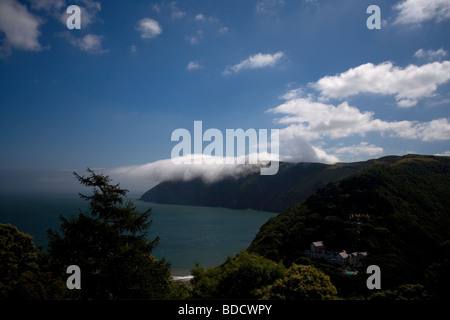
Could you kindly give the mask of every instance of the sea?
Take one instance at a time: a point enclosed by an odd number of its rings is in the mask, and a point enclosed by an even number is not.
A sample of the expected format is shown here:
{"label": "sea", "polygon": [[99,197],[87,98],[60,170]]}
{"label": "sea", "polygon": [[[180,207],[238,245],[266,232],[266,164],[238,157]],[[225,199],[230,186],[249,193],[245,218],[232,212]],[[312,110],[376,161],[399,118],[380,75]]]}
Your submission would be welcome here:
{"label": "sea", "polygon": [[[159,259],[164,258],[170,262],[172,274],[175,278],[189,276],[197,262],[203,267],[216,266],[222,264],[228,256],[233,256],[248,247],[262,225],[277,213],[249,210],[239,210],[224,208],[175,205],[150,203],[132,199],[137,209],[141,212],[151,207],[151,218],[153,222],[149,230],[149,241],[159,235],[160,241],[152,254]],[[42,245],[44,252],[48,246],[47,229],[59,230],[60,222],[60,216],[68,217],[88,210],[88,203],[75,194],[7,194],[0,194],[0,223],[9,223],[17,227],[21,231],[32,236],[37,247]]]}

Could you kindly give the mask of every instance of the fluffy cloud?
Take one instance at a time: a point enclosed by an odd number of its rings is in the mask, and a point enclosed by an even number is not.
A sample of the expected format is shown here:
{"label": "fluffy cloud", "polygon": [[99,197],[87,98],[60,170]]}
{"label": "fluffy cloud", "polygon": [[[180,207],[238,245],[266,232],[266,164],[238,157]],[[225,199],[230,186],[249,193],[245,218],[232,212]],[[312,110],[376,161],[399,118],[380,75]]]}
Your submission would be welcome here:
{"label": "fluffy cloud", "polygon": [[190,61],[186,67],[187,70],[189,71],[198,69],[202,69],[203,67],[202,65],[195,61]]}
{"label": "fluffy cloud", "polygon": [[1,44],[0,51],[0,56],[8,56],[11,52],[11,48],[30,51],[38,51],[42,50],[42,47],[38,40],[38,39],[41,34],[38,28],[42,23],[41,19],[29,12],[26,7],[15,0],[2,0],[0,3],[0,34],[4,32],[4,38],[0,37]]}
{"label": "fluffy cloud", "polygon": [[442,118],[440,119],[436,119],[429,122],[422,123],[418,123],[415,127],[416,131],[417,129],[416,137],[426,142],[444,140],[450,140],[450,124],[448,118]]}
{"label": "fluffy cloud", "polygon": [[358,145],[355,145],[343,147],[336,147],[326,150],[329,152],[331,152],[338,155],[347,154],[354,156],[358,156],[365,155],[374,156],[378,155],[383,154],[384,151],[383,148],[379,147],[376,146],[367,142],[362,142]]}
{"label": "fluffy cloud", "polygon": [[286,139],[290,139],[296,136],[300,136],[307,140],[315,140],[325,137],[329,137],[334,139],[346,137],[358,133],[366,132],[360,130],[369,130],[369,126],[373,121],[373,114],[368,112],[362,113],[356,108],[351,106],[346,102],[336,106],[313,101],[309,98],[297,98],[287,102],[267,111],[276,114],[284,114],[285,116],[276,120],[278,124],[289,125],[279,133]]}
{"label": "fluffy cloud", "polygon": [[223,74],[237,73],[243,70],[251,69],[255,69],[267,67],[272,67],[277,64],[284,55],[281,51],[274,54],[265,54],[259,53],[249,57],[248,58],[233,66],[226,68]]}
{"label": "fluffy cloud", "polygon": [[280,151],[283,155],[280,159],[290,162],[311,162],[330,163],[334,163],[339,162],[339,158],[336,156],[327,153],[324,149],[319,146],[314,146],[303,137],[300,135],[291,135],[287,132],[281,129],[280,134]]}
{"label": "fluffy cloud", "polygon": [[[334,76],[326,76],[306,86],[289,91],[280,97],[287,101],[266,112],[278,115],[274,122],[280,126],[280,151],[285,156],[289,156],[295,161],[335,162],[344,159],[352,161],[359,157],[380,155],[384,152],[383,148],[366,141],[347,146],[340,144],[332,147],[326,146],[332,141],[339,143],[339,139],[353,139],[365,136],[370,133],[377,133],[383,137],[424,141],[422,142],[445,141],[450,140],[450,118],[444,117],[428,121],[386,120],[376,118],[374,112],[361,110],[345,101],[331,104],[331,99],[340,99],[355,95],[366,93],[394,96],[399,107],[410,107],[417,104],[419,100],[436,95],[437,86],[450,81],[450,61],[428,63],[421,66],[411,65],[405,68],[396,67],[390,61],[377,65],[370,63],[364,64]],[[415,58],[435,59],[448,54],[443,50],[420,50],[416,52]]]}
{"label": "fluffy cloud", "polygon": [[386,121],[375,118],[373,112],[362,112],[357,108],[349,105],[347,101],[335,106],[335,105],[314,101],[310,98],[298,98],[282,104],[275,108],[267,110],[268,112],[278,114],[284,114],[285,116],[275,120],[279,124],[288,126],[280,130],[280,140],[291,140],[300,137],[309,141],[327,138],[335,139],[344,138],[356,135],[364,135],[369,132],[378,132],[382,134],[389,134],[390,137],[395,137],[409,139],[418,139],[424,141],[437,141],[450,140],[450,124],[447,118],[436,119],[428,122],[412,121]]}
{"label": "fluffy cloud", "polygon": [[414,57],[422,59],[425,59],[430,61],[439,60],[447,56],[447,51],[442,48],[441,48],[437,50],[429,50],[419,49],[414,55]]}
{"label": "fluffy cloud", "polygon": [[145,39],[154,38],[160,34],[162,33],[162,28],[156,20],[149,18],[144,18],[140,20],[139,20],[136,26],[136,31],[140,32],[141,38]]}
{"label": "fluffy cloud", "polygon": [[200,13],[196,15],[195,18],[196,21],[206,21],[206,17],[201,13]]}
{"label": "fluffy cloud", "polygon": [[419,24],[426,21],[435,20],[438,22],[450,19],[450,1],[446,0],[406,0],[396,4],[393,8],[399,11],[399,12],[394,24]]}
{"label": "fluffy cloud", "polygon": [[303,95],[304,91],[302,88],[296,88],[298,89],[294,89],[290,90],[282,95],[280,98],[286,100],[292,100],[298,98],[299,98]]}
{"label": "fluffy cloud", "polygon": [[386,95],[394,95],[397,101],[398,106],[403,107],[410,107],[417,104],[418,100],[423,98],[432,96],[435,92],[438,86],[450,80],[450,61],[445,61],[441,62],[435,62],[420,66],[414,65],[410,65],[403,69],[395,66],[390,62],[386,62],[376,65],[370,63],[364,64],[335,76],[327,76],[310,85],[326,97],[337,98],[343,98],[363,93],[372,93]]}
{"label": "fluffy cloud", "polygon": [[103,48],[102,43],[104,37],[99,35],[89,34],[86,35],[81,38],[77,38],[73,36],[70,32],[65,32],[60,35],[65,38],[69,41],[71,45],[81,50],[91,54],[102,54],[108,52],[109,50]]}

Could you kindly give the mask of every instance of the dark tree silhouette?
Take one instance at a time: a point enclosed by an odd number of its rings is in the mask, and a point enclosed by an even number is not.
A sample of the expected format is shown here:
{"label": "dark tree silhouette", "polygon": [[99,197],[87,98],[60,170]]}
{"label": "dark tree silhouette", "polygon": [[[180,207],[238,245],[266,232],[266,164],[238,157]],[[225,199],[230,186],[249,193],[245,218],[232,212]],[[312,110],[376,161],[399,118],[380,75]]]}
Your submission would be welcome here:
{"label": "dark tree silhouette", "polygon": [[49,253],[59,265],[64,272],[69,265],[78,265],[81,270],[81,289],[77,292],[82,299],[156,299],[164,297],[168,292],[170,285],[170,264],[164,259],[158,260],[150,254],[158,243],[159,236],[149,242],[148,231],[152,222],[150,218],[151,208],[144,212],[138,212],[131,200],[124,200],[128,190],[120,188],[119,184],[113,184],[108,176],[96,173],[88,168],[90,174],[87,178],[74,172],[75,176],[82,185],[93,188],[93,195],[80,194],[81,198],[89,202],[89,210],[67,219],[61,216],[62,222],[60,228],[62,235],[49,229]]}

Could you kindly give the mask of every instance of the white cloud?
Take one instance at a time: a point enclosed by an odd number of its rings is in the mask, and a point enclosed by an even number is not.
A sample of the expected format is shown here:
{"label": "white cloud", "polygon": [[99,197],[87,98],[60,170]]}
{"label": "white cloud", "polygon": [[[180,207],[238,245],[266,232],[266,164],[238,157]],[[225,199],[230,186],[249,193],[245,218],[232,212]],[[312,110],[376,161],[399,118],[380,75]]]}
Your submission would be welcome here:
{"label": "white cloud", "polygon": [[195,16],[195,20],[200,21],[206,21],[206,17],[201,13],[200,13]]}
{"label": "white cloud", "polygon": [[189,71],[198,69],[202,69],[203,67],[202,65],[195,61],[190,61],[186,67],[187,70]]}
{"label": "white cloud", "polygon": [[313,145],[300,135],[297,135],[289,137],[287,136],[285,131],[281,130],[280,133],[280,152],[283,156],[280,158],[287,161],[294,162],[311,162],[330,163],[334,163],[339,162],[339,158],[333,155],[328,154],[325,150],[318,146]]}
{"label": "white cloud", "polygon": [[422,140],[427,142],[432,141],[446,140],[450,140],[450,126],[449,119],[444,118],[434,120],[425,123],[421,123],[417,125],[417,137],[421,138]]}
{"label": "white cloud", "polygon": [[379,147],[376,146],[367,142],[362,142],[358,145],[355,145],[343,147],[337,147],[329,149],[326,151],[331,152],[338,155],[346,154],[354,156],[361,156],[363,155],[374,156],[378,155],[383,154],[384,150],[383,148]]}
{"label": "white cloud", "polygon": [[447,56],[447,51],[442,48],[441,48],[437,50],[429,50],[419,49],[414,55],[414,57],[431,61],[435,60],[439,60]]}
{"label": "white cloud", "polygon": [[398,10],[399,12],[394,24],[419,24],[426,21],[435,20],[439,22],[450,19],[450,0],[405,0],[394,5],[394,9]]}
{"label": "white cloud", "polygon": [[286,100],[291,100],[299,98],[303,95],[303,91],[305,91],[301,88],[296,88],[298,89],[294,89],[290,90],[281,96],[280,98]]}
{"label": "white cloud", "polygon": [[[377,133],[382,137],[413,140],[420,140],[424,142],[443,141],[450,141],[450,118],[444,117],[427,121],[414,121],[404,120],[388,121],[376,118],[374,112],[362,111],[345,101],[337,104],[330,103],[331,98],[342,98],[363,93],[369,93],[383,95],[393,95],[396,99],[399,107],[410,107],[417,104],[418,100],[436,95],[437,86],[450,80],[450,61],[430,63],[420,66],[411,65],[405,68],[394,67],[392,63],[388,62],[376,65],[370,63],[359,66],[337,75],[324,77],[306,86],[290,90],[280,97],[287,101],[273,108],[266,111],[280,116],[274,120],[276,124],[280,125],[280,142],[282,154],[289,156],[299,161],[316,158],[324,162],[334,162],[342,157],[351,161],[358,157],[365,156],[375,156],[383,153],[384,149],[366,141],[350,146],[341,145],[326,148],[329,139],[334,140],[360,136],[364,137],[369,133]],[[449,101],[445,97],[434,103],[443,105]],[[442,51],[432,51],[430,55],[443,55]],[[318,94],[307,92],[307,88],[317,90]],[[426,57],[429,52],[417,53]]]}
{"label": "white cloud", "polygon": [[140,20],[139,20],[137,24],[136,29],[139,33],[140,31],[141,38],[145,39],[154,38],[160,34],[161,34],[163,29],[162,28],[156,20],[149,18],[144,18]]}
{"label": "white cloud", "polygon": [[63,37],[67,38],[72,45],[77,48],[88,53],[93,54],[100,54],[108,52],[109,50],[103,48],[102,43],[104,37],[99,35],[89,34],[85,35],[84,37],[80,38],[73,37],[70,33],[63,33]]}
{"label": "white cloud", "polygon": [[133,54],[137,52],[137,46],[133,44],[133,45],[130,46],[130,52]]}
{"label": "white cloud", "polygon": [[272,109],[267,112],[278,114],[284,114],[284,117],[275,120],[278,124],[287,125],[286,127],[280,130],[280,140],[290,140],[301,138],[309,141],[327,138],[335,139],[344,138],[357,135],[363,136],[369,132],[377,132],[381,134],[387,134],[391,137],[395,137],[407,139],[416,139],[424,141],[437,141],[450,140],[450,124],[447,118],[436,119],[428,122],[412,121],[386,121],[375,118],[373,112],[362,112],[355,107],[349,105],[347,101],[336,106],[314,101],[310,98],[300,98],[288,101]]}
{"label": "white cloud", "polygon": [[[199,178],[208,183],[219,181],[225,178],[232,178],[236,179],[252,173],[256,173],[261,174],[261,170],[265,165],[260,163],[256,164],[249,163],[249,158],[256,154],[249,155],[226,157],[197,154],[193,154],[173,159],[165,159],[141,165],[127,166],[103,170],[105,172],[116,180],[120,181],[133,186],[133,188],[144,186],[144,191],[148,189],[150,184],[155,185],[162,181],[176,181],[180,180],[187,181],[191,180],[195,178]],[[262,152],[255,155],[261,161],[284,161],[285,159],[280,157],[276,154]],[[200,160],[198,164],[195,161]]]}
{"label": "white cloud", "polygon": [[397,105],[402,108],[407,108],[415,106],[417,103],[417,101],[416,100],[404,99],[397,102]]}
{"label": "white cloud", "polygon": [[134,180],[138,179],[146,183],[147,187],[151,180],[154,184],[164,181],[171,181],[182,180],[187,181],[196,178],[200,178],[207,182],[213,182],[218,181],[226,177],[237,178],[244,176],[250,173],[259,172],[260,168],[255,165],[219,164],[177,164],[173,163],[172,159],[166,159],[142,165],[130,166],[125,166],[108,170],[108,173],[115,177],[120,177],[120,181],[130,179]]}
{"label": "white cloud", "polygon": [[290,139],[299,136],[307,140],[314,140],[326,137],[336,139],[350,136],[356,134],[362,134],[370,130],[373,125],[373,113],[366,112],[362,113],[355,107],[349,106],[347,102],[342,103],[337,106],[314,101],[309,98],[296,98],[267,111],[276,114],[284,114],[285,116],[275,121],[279,124],[289,125],[280,131],[281,138]]}
{"label": "white cloud", "polygon": [[41,33],[38,28],[42,23],[41,19],[28,11],[26,7],[15,0],[2,0],[0,3],[0,32],[4,34],[4,38],[1,44],[0,51],[0,57],[9,55],[11,52],[11,48],[29,51],[38,51],[42,50],[42,47],[38,40]]}
{"label": "white cloud", "polygon": [[435,62],[420,66],[410,65],[403,69],[395,66],[390,62],[386,62],[376,65],[370,63],[364,64],[335,76],[327,76],[310,85],[326,97],[337,98],[343,98],[363,93],[372,93],[386,95],[395,95],[397,103],[400,107],[410,107],[416,104],[420,99],[432,96],[437,89],[438,85],[445,83],[450,80],[450,61],[445,61],[441,62]]}
{"label": "white cloud", "polygon": [[223,73],[224,74],[237,73],[243,70],[251,69],[255,69],[268,67],[272,67],[276,65],[285,54],[281,51],[274,54],[265,54],[259,53],[252,56],[231,67],[227,67]]}

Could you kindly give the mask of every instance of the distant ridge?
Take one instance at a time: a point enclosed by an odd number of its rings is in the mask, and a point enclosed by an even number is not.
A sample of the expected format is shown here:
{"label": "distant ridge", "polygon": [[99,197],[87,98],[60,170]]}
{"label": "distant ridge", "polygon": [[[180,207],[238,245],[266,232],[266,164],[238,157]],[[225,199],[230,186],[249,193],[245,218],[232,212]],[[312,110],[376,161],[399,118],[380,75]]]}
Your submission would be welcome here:
{"label": "distant ridge", "polygon": [[146,192],[141,196],[140,200],[154,203],[222,207],[237,209],[250,209],[273,212],[280,212],[287,207],[304,200],[321,188],[332,182],[336,182],[358,172],[380,160],[369,160],[369,161],[350,163],[340,163],[333,165],[317,163],[280,163],[279,173],[272,176],[262,176],[258,172],[237,179],[228,178],[212,183],[207,183],[199,178],[188,181],[164,181]]}

